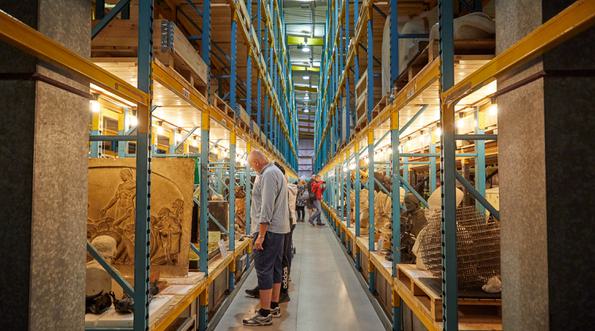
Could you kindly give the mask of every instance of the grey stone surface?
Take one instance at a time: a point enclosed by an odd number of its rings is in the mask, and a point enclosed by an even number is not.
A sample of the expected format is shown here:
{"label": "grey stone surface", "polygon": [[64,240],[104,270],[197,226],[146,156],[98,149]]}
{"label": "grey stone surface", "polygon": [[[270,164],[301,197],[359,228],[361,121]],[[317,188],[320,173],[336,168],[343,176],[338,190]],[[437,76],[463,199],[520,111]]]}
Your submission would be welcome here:
{"label": "grey stone surface", "polygon": [[[592,71],[594,67],[595,30],[592,29],[554,49],[512,74],[498,80],[499,89],[535,73],[546,72],[546,76],[498,97],[500,201],[502,226],[503,329],[508,330],[581,330],[592,329],[595,312],[592,291],[595,285],[595,268],[593,264],[595,228],[592,223],[595,212],[592,190],[595,180],[590,174],[595,160],[592,152],[595,147],[595,141],[592,137],[595,120],[592,103],[595,87]],[[497,50],[501,52],[574,1],[521,0],[521,1],[497,1]]]}
{"label": "grey stone surface", "polygon": [[[2,199],[2,241],[0,265],[5,272],[0,273],[3,286],[0,328],[8,330],[80,330],[84,327],[85,252],[86,235],[87,165],[89,103],[86,99],[42,82],[3,80],[0,89],[0,102],[5,118],[0,124],[3,134],[1,140],[3,169],[9,169],[1,180],[8,199]],[[0,1],[0,8],[84,56],[90,55],[90,25],[91,3],[85,0],[67,1],[40,0],[22,2]],[[3,43],[0,49],[0,73],[41,73],[88,92],[88,83],[68,74],[64,76],[54,72],[55,68],[46,65]]]}
{"label": "grey stone surface", "polygon": [[[547,245],[545,160],[543,98],[543,80],[540,79],[529,84],[498,97],[499,154],[500,210],[502,219],[501,228],[501,270],[503,282],[503,329],[508,330],[546,330],[548,325],[548,304]],[[501,52],[523,37],[541,23],[541,2],[533,0],[496,1],[496,31],[497,51]],[[498,80],[498,87],[502,88],[542,70],[541,62],[535,61],[518,74]]]}

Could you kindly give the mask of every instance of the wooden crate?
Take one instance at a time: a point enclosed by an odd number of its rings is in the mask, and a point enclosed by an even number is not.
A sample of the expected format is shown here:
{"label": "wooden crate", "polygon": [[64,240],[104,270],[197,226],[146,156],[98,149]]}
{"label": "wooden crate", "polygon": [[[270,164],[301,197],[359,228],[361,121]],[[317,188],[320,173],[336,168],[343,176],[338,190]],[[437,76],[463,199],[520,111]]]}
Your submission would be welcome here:
{"label": "wooden crate", "polygon": [[[356,85],[356,115],[357,117],[356,128],[364,126],[367,121],[368,97],[368,92],[367,88],[368,80],[368,74],[367,69],[358,81]],[[376,104],[378,100],[381,100],[382,91],[380,78],[374,78],[374,104]]]}
{"label": "wooden crate", "polygon": [[240,118],[242,121],[243,124],[244,122],[245,127],[250,127],[250,114],[246,111],[242,105],[238,105],[238,106],[240,109]]}
{"label": "wooden crate", "polygon": [[[407,264],[399,264],[397,271],[397,280],[398,286],[414,296],[417,301],[421,303],[421,307],[425,314],[429,316],[433,321],[438,322],[442,321],[442,304],[441,293],[432,287],[428,286],[427,279],[436,279],[428,270],[418,270],[415,265]],[[501,319],[501,299],[489,298],[466,298],[459,297],[458,302],[458,310],[461,321],[471,321],[481,319],[491,322],[499,322]]]}
{"label": "wooden crate", "polygon": [[[198,52],[192,45],[182,31],[171,21],[161,19],[154,21],[154,25],[158,24],[161,30],[158,30],[154,27],[154,47],[156,46],[160,48],[155,52],[155,56],[162,62],[174,68],[185,75],[193,85],[195,79],[201,87],[206,87],[208,69],[206,64]],[[156,41],[159,44],[155,45]]]}
{"label": "wooden crate", "polygon": [[[208,68],[197,51],[173,22],[162,19],[156,19],[153,24],[153,47],[154,57],[166,65],[174,69],[201,93],[206,94],[206,87]],[[134,20],[113,19],[92,41],[92,58],[111,57],[136,57],[138,46],[138,23]],[[92,23],[97,24],[98,20]]]}
{"label": "wooden crate", "polygon": [[212,104],[217,108],[223,112],[223,113],[232,118],[235,118],[235,113],[228,103],[221,98],[217,95],[214,95],[213,98]]}
{"label": "wooden crate", "polygon": [[[434,41],[433,43],[424,42],[420,43],[419,51],[412,59],[405,70],[401,72],[396,81],[397,90],[401,89],[427,65],[432,62],[433,59],[438,56],[438,42]],[[478,40],[454,40],[454,54],[458,56],[463,55],[491,55],[495,54],[495,39],[482,39]]]}
{"label": "wooden crate", "polygon": [[251,132],[254,137],[254,138],[259,139],[261,135],[261,131],[259,127],[256,122],[252,121],[252,125]]}

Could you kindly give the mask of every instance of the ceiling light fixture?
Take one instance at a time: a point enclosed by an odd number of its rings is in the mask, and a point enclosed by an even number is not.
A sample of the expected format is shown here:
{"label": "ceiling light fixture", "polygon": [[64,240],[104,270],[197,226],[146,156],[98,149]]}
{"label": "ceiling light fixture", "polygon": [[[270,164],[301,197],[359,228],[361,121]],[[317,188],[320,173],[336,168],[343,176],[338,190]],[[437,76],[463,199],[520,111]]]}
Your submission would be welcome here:
{"label": "ceiling light fixture", "polygon": [[304,80],[308,80],[310,77],[306,75],[302,77]]}
{"label": "ceiling light fixture", "polygon": [[456,127],[457,129],[461,129],[463,128],[465,124],[465,120],[463,118],[459,118],[456,123]]}
{"label": "ceiling light fixture", "polygon": [[491,116],[496,116],[498,111],[498,108],[496,104],[492,104],[488,109],[488,114]]}
{"label": "ceiling light fixture", "polygon": [[93,113],[99,113],[100,111],[100,105],[99,101],[95,100],[90,100],[90,108]]}
{"label": "ceiling light fixture", "polygon": [[304,45],[302,49],[302,52],[306,53],[310,52],[310,48],[308,46]]}

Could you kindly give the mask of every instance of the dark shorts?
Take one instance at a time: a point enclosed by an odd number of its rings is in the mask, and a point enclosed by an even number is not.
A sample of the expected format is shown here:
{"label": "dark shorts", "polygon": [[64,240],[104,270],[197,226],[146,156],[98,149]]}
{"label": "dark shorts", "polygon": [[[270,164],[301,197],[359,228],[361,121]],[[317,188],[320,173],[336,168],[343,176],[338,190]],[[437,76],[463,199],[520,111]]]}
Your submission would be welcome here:
{"label": "dark shorts", "polygon": [[[283,274],[282,270],[283,254],[284,242],[285,234],[280,234],[269,232],[267,232],[263,243],[263,250],[254,250],[254,258],[258,281],[258,286],[260,290],[265,290],[272,289],[273,283],[281,283]],[[253,240],[255,241],[257,236],[255,235]]]}

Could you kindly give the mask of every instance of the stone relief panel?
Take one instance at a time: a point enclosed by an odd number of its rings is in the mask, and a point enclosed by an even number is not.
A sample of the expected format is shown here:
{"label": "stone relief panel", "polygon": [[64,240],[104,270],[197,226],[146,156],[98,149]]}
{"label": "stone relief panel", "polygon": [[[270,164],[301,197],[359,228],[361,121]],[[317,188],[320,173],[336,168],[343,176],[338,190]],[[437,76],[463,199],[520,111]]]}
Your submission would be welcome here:
{"label": "stone relief panel", "polygon": [[[190,159],[153,159],[151,163],[150,240],[150,252],[152,271],[159,272],[161,276],[185,276],[188,271],[188,261],[193,201],[194,161]],[[133,276],[135,228],[136,186],[135,175],[135,159],[89,159],[89,196],[87,235],[89,242],[99,236],[111,236],[117,241],[117,251],[113,259],[114,266],[127,276]]]}

